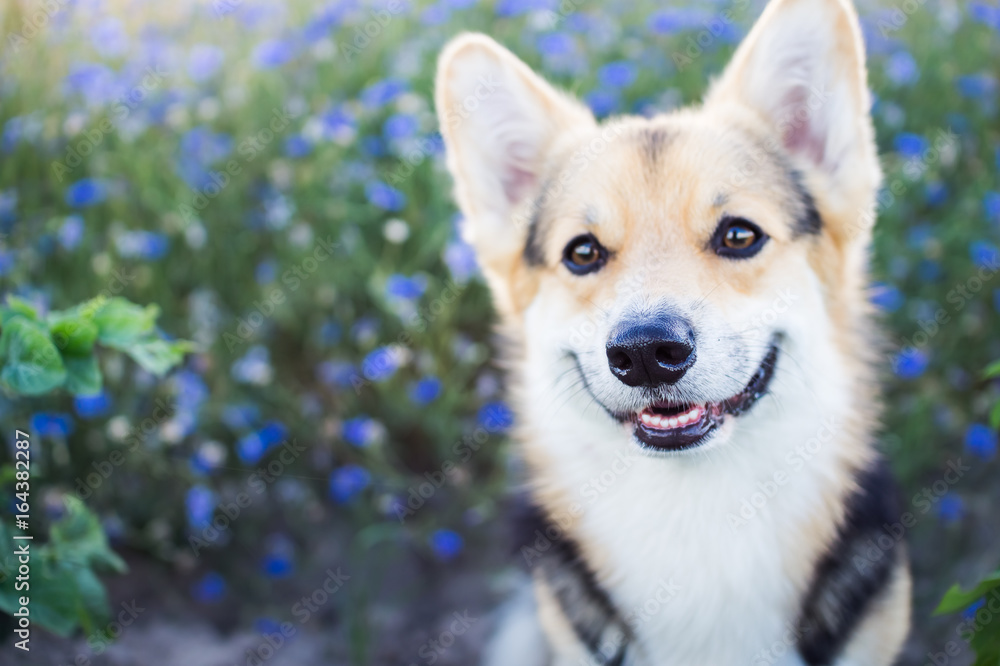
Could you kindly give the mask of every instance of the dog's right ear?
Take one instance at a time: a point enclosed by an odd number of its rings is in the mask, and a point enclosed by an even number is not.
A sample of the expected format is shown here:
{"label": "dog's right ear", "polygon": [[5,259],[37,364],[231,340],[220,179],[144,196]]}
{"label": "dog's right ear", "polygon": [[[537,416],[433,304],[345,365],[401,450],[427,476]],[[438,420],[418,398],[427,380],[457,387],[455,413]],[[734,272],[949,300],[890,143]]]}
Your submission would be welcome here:
{"label": "dog's right ear", "polygon": [[447,165],[455,181],[457,201],[466,219],[463,234],[474,249],[501,311],[515,312],[525,305],[518,296],[518,274],[530,216],[529,203],[540,189],[544,170],[558,140],[580,129],[589,129],[597,125],[588,109],[553,88],[512,53],[483,34],[464,34],[452,40],[441,53],[437,71],[435,99],[439,121],[447,152]]}

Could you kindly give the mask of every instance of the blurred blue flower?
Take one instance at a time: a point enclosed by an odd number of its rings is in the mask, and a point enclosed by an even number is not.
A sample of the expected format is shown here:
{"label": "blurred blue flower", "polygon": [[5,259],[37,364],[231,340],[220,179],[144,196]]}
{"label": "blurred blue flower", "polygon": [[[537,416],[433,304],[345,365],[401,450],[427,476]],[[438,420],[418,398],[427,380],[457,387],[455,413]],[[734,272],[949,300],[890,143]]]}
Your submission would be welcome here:
{"label": "blurred blue flower", "polygon": [[268,348],[262,345],[255,345],[249,349],[245,355],[232,364],[231,375],[241,383],[265,385],[270,383],[273,373],[273,369],[270,363],[270,356]]}
{"label": "blurred blue flower", "polygon": [[905,51],[898,51],[890,56],[886,62],[886,73],[889,79],[898,86],[909,85],[915,83],[919,78],[920,72],[915,60],[909,52]]}
{"label": "blurred blue flower", "polygon": [[707,10],[692,8],[669,8],[656,11],[650,15],[646,23],[647,28],[655,34],[666,35],[701,26],[712,18]]}
{"label": "blurred blue flower", "polygon": [[68,414],[60,413],[39,412],[34,414],[30,418],[30,426],[32,430],[42,437],[48,437],[59,438],[64,437],[72,433],[74,429],[72,417]]}
{"label": "blurred blue flower", "polygon": [[895,286],[883,283],[877,283],[873,286],[870,301],[880,309],[889,312],[893,312],[899,309],[904,302],[904,298],[901,292]]}
{"label": "blurred blue flower", "polygon": [[917,134],[904,132],[896,135],[893,140],[893,144],[895,151],[904,157],[909,158],[920,157],[927,149],[929,144],[925,138]]}
{"label": "blurred blue flower", "polygon": [[385,210],[392,211],[398,211],[405,207],[406,203],[406,197],[402,192],[391,186],[381,181],[375,181],[368,184],[365,189],[367,198],[370,203]]}
{"label": "blurred blue flower", "polygon": [[573,54],[576,50],[576,44],[574,39],[571,35],[564,32],[555,32],[540,36],[537,43],[538,51],[544,56],[563,56]]}
{"label": "blurred blue flower", "polygon": [[967,620],[970,620],[974,619],[976,614],[982,607],[986,605],[985,599],[980,598],[962,611],[962,617]]}
{"label": "blurred blue flower", "polygon": [[376,109],[381,107],[390,102],[400,94],[408,89],[408,85],[404,81],[397,79],[384,79],[368,86],[361,92],[360,97],[362,104],[370,109]]}
{"label": "blurred blue flower", "polygon": [[356,130],[357,126],[356,119],[349,109],[341,105],[333,107],[322,113],[319,119],[322,125],[324,137],[336,139],[341,136],[352,135]]}
{"label": "blurred blue flower", "polygon": [[287,426],[279,421],[268,421],[261,429],[259,435],[266,448],[269,449],[282,443],[287,437],[289,433]]}
{"label": "blurred blue flower", "polygon": [[416,117],[410,114],[399,113],[391,116],[386,120],[383,126],[383,133],[386,139],[390,141],[409,138],[413,136],[417,133],[419,127],[418,122]]}
{"label": "blurred blue flower", "polygon": [[271,552],[266,555],[262,563],[262,571],[267,577],[276,579],[285,578],[291,575],[293,568],[293,563],[290,554],[285,552]]}
{"label": "blurred blue flower", "polygon": [[128,50],[128,37],[121,19],[110,17],[102,20],[95,24],[91,31],[91,42],[94,48],[104,57],[111,57],[123,55]]}
{"label": "blurred blue flower", "polygon": [[990,75],[983,72],[978,74],[968,75],[961,76],[957,78],[956,83],[960,94],[964,97],[977,100],[984,100],[996,94],[997,90],[997,79]]}
{"label": "blurred blue flower", "polygon": [[254,623],[254,630],[261,635],[272,635],[276,633],[281,633],[281,624],[277,621],[271,618],[262,617],[257,619]]}
{"label": "blurred blue flower", "polygon": [[445,247],[442,257],[452,276],[458,283],[463,283],[476,273],[478,266],[473,248],[463,240],[459,238],[452,241]]}
{"label": "blurred blue flower", "polygon": [[185,501],[188,523],[194,529],[202,529],[211,523],[217,503],[217,498],[214,492],[205,486],[201,485],[194,485],[187,491]]}
{"label": "blurred blue flower", "polygon": [[477,418],[479,424],[491,432],[502,432],[507,430],[514,422],[513,414],[507,405],[501,402],[488,403],[481,407],[478,413]]}
{"label": "blurred blue flower", "polygon": [[943,204],[947,200],[948,194],[948,189],[946,185],[939,181],[930,182],[925,185],[925,200],[929,206],[938,206]]}
{"label": "blurred blue flower", "polygon": [[554,10],[557,6],[558,0],[497,0],[494,10],[497,16],[508,17],[519,16],[533,11],[542,10]]}
{"label": "blurred blue flower", "polygon": [[372,135],[367,135],[361,138],[360,145],[362,153],[367,157],[374,158],[384,157],[387,153],[385,143],[380,136]]}
{"label": "blurred blue flower", "polygon": [[627,61],[617,61],[606,64],[599,68],[597,75],[601,85],[610,88],[626,88],[634,82],[637,76],[636,66],[632,63]]}
{"label": "blurred blue flower", "polygon": [[255,405],[248,403],[242,404],[230,404],[223,408],[221,416],[223,422],[230,428],[234,430],[242,430],[250,427],[259,419],[259,408]]}
{"label": "blurred blue flower", "polygon": [[287,138],[284,144],[284,149],[286,156],[293,158],[299,158],[304,157],[310,154],[312,150],[312,145],[306,138],[299,134],[293,134]]}
{"label": "blurred blue flower", "polygon": [[254,273],[256,282],[261,285],[269,284],[276,279],[278,270],[278,265],[276,260],[272,258],[268,258],[259,262],[256,267]]}
{"label": "blurred blue flower", "polygon": [[206,166],[216,163],[229,155],[233,148],[233,140],[231,136],[225,133],[212,131],[209,127],[203,125],[192,128],[183,134],[179,142],[180,152],[183,158],[190,159],[201,165]]}
{"label": "blurred blue flower", "polygon": [[418,405],[426,405],[433,401],[440,395],[442,388],[442,384],[441,380],[433,376],[429,376],[421,379],[412,385],[409,393],[411,401]]}
{"label": "blurred blue flower", "polygon": [[79,244],[83,237],[84,227],[83,219],[78,215],[71,215],[66,217],[63,223],[60,227],[57,235],[59,243],[64,249],[69,250],[75,249]]}
{"label": "blurred blue flower", "polygon": [[907,243],[912,249],[919,250],[923,250],[927,243],[935,238],[934,230],[932,226],[925,223],[921,223],[911,227],[907,233]]}
{"label": "blurred blue flower", "polygon": [[219,70],[225,58],[224,50],[216,46],[208,44],[197,44],[192,47],[188,56],[187,67],[188,76],[193,80],[199,82],[207,80]]}
{"label": "blurred blue flower", "polygon": [[345,504],[351,501],[370,485],[371,479],[370,471],[356,464],[346,464],[332,471],[329,481],[329,492],[332,499],[339,504]]}
{"label": "blurred blue flower", "polygon": [[953,523],[960,520],[964,512],[964,507],[961,498],[955,494],[949,492],[940,499],[938,505],[938,515],[941,520],[946,523]]}
{"label": "blurred blue flower", "polygon": [[987,425],[979,423],[972,423],[966,430],[964,441],[966,450],[972,454],[982,459],[991,459],[996,455],[997,447],[997,433]]}
{"label": "blurred blue flower", "polygon": [[344,421],[342,429],[342,434],[345,441],[354,446],[361,448],[371,445],[377,439],[380,428],[379,423],[366,416],[359,416],[354,418]]}
{"label": "blurred blue flower", "polygon": [[81,95],[89,106],[106,104],[120,97],[126,90],[113,70],[102,64],[86,63],[73,63],[70,67],[70,71],[64,80],[64,89],[67,95]]}
{"label": "blurred blue flower", "polygon": [[331,319],[326,321],[321,324],[319,334],[319,339],[323,345],[334,345],[338,343],[342,336],[342,329],[339,323]]}
{"label": "blurred blue flower", "polygon": [[922,259],[917,266],[917,274],[920,279],[926,282],[933,282],[939,280],[943,272],[939,262],[931,259]]}
{"label": "blurred blue flower", "polygon": [[386,297],[391,300],[395,299],[415,301],[423,295],[427,286],[427,279],[423,276],[408,277],[400,274],[391,274],[386,281],[385,291]]}
{"label": "blurred blue flower", "polygon": [[916,379],[924,373],[929,363],[929,357],[927,353],[919,348],[909,347],[900,351],[895,357],[893,361],[893,369],[896,375],[902,379],[907,380]]}
{"label": "blurred blue flower", "polygon": [[252,432],[242,437],[237,443],[236,450],[238,458],[245,464],[253,464],[259,461],[263,456],[266,448],[259,432]]}
{"label": "blurred blue flower", "polygon": [[0,277],[8,275],[13,269],[16,264],[16,254],[12,251],[7,251],[0,248]]}
{"label": "blurred blue flower", "polygon": [[598,89],[584,95],[584,100],[588,105],[596,116],[601,117],[607,116],[619,110],[620,106],[620,98],[618,92],[614,90]]}
{"label": "blurred blue flower", "polygon": [[265,41],[258,44],[254,49],[251,56],[251,60],[256,67],[260,69],[269,69],[279,67],[287,63],[294,57],[295,53],[294,46],[288,41],[274,39]]}
{"label": "blurred blue flower", "polygon": [[317,366],[317,375],[321,382],[330,387],[349,387],[356,378],[360,380],[360,373],[351,363],[344,361],[324,361]]}
{"label": "blurred blue flower", "polygon": [[209,572],[197,582],[195,584],[192,589],[192,595],[196,601],[207,604],[216,602],[222,599],[226,595],[227,587],[225,580],[219,573],[213,572]]}
{"label": "blurred blue flower", "polygon": [[68,205],[78,208],[86,207],[98,204],[104,201],[107,195],[107,189],[104,183],[100,180],[88,178],[84,178],[74,183],[67,188],[65,195],[65,200]]}
{"label": "blurred blue flower", "polygon": [[983,203],[984,210],[987,220],[993,222],[1000,223],[1000,192],[990,191],[984,196]]}
{"label": "blurred blue flower", "polygon": [[969,15],[977,22],[984,24],[996,30],[1000,31],[1000,7],[984,2],[976,0],[968,4]]}
{"label": "blurred blue flower", "polygon": [[420,19],[424,25],[440,25],[448,21],[450,17],[450,10],[441,3],[428,6],[422,13]]}
{"label": "blurred blue flower", "polygon": [[996,246],[986,241],[975,241],[970,244],[969,249],[971,259],[977,266],[990,269],[995,269],[1000,259],[1000,255],[998,255],[998,250]]}
{"label": "blurred blue flower", "polygon": [[429,540],[430,546],[435,555],[442,561],[448,561],[452,560],[460,554],[464,546],[464,539],[457,533],[448,529],[438,529],[431,534]]}
{"label": "blurred blue flower", "polygon": [[395,373],[399,366],[399,354],[393,347],[383,346],[373,350],[366,355],[361,365],[363,374],[366,379],[377,382],[386,380],[391,377]]}
{"label": "blurred blue flower", "polygon": [[74,401],[74,408],[78,416],[85,419],[94,419],[106,415],[110,409],[111,403],[110,398],[106,391],[87,396],[75,396]]}
{"label": "blurred blue flower", "polygon": [[169,249],[169,241],[163,233],[138,230],[123,232],[115,238],[115,244],[119,255],[125,258],[151,261],[159,259],[166,255]]}
{"label": "blurred blue flower", "polygon": [[200,475],[209,474],[217,470],[226,459],[227,455],[226,449],[220,444],[214,441],[208,441],[200,444],[190,460],[190,466],[193,473]]}
{"label": "blurred blue flower", "polygon": [[475,5],[479,0],[441,0],[445,6],[449,7],[450,9],[457,10],[469,8]]}
{"label": "blurred blue flower", "polygon": [[7,190],[0,190],[0,224],[12,222],[16,219],[16,211],[19,199],[18,193],[16,189],[12,188]]}

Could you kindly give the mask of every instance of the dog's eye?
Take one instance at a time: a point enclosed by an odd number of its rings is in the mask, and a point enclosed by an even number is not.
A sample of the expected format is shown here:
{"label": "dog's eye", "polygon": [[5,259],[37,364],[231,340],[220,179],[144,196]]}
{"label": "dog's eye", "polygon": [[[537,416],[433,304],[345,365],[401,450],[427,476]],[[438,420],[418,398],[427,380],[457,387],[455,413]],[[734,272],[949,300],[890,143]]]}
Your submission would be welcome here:
{"label": "dog's eye", "polygon": [[748,258],[757,254],[769,238],[757,225],[744,218],[726,217],[720,223],[712,239],[712,246],[717,255],[735,258]]}
{"label": "dog's eye", "polygon": [[594,236],[587,234],[574,238],[566,247],[563,254],[563,263],[573,274],[582,275],[595,271],[602,267],[607,258],[608,252],[597,240]]}

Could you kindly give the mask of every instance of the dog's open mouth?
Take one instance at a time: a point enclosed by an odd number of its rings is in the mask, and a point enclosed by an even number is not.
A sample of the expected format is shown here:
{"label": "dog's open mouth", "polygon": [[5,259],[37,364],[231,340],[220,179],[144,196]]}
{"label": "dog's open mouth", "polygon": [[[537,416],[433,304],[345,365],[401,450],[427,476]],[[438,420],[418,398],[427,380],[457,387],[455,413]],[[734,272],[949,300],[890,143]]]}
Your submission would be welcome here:
{"label": "dog's open mouth", "polygon": [[749,410],[766,392],[774,371],[779,349],[775,341],[746,387],[739,393],[721,402],[696,404],[660,402],[653,403],[636,413],[622,416],[622,421],[634,423],[634,435],[644,445],[652,449],[667,451],[679,451],[696,447],[704,442],[709,434],[722,424],[727,415],[737,416]]}

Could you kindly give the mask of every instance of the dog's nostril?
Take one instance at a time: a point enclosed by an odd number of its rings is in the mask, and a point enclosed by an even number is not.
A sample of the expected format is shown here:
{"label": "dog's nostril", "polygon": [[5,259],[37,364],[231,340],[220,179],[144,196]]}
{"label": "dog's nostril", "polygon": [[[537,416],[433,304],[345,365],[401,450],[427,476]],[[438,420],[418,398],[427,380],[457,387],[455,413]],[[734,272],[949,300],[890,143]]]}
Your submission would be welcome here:
{"label": "dog's nostril", "polygon": [[625,352],[620,351],[614,353],[609,356],[609,362],[614,369],[625,372],[631,369],[633,364],[631,359]]}
{"label": "dog's nostril", "polygon": [[687,345],[679,343],[670,343],[659,346],[655,352],[655,358],[658,363],[664,365],[679,365],[688,359],[693,349]]}

